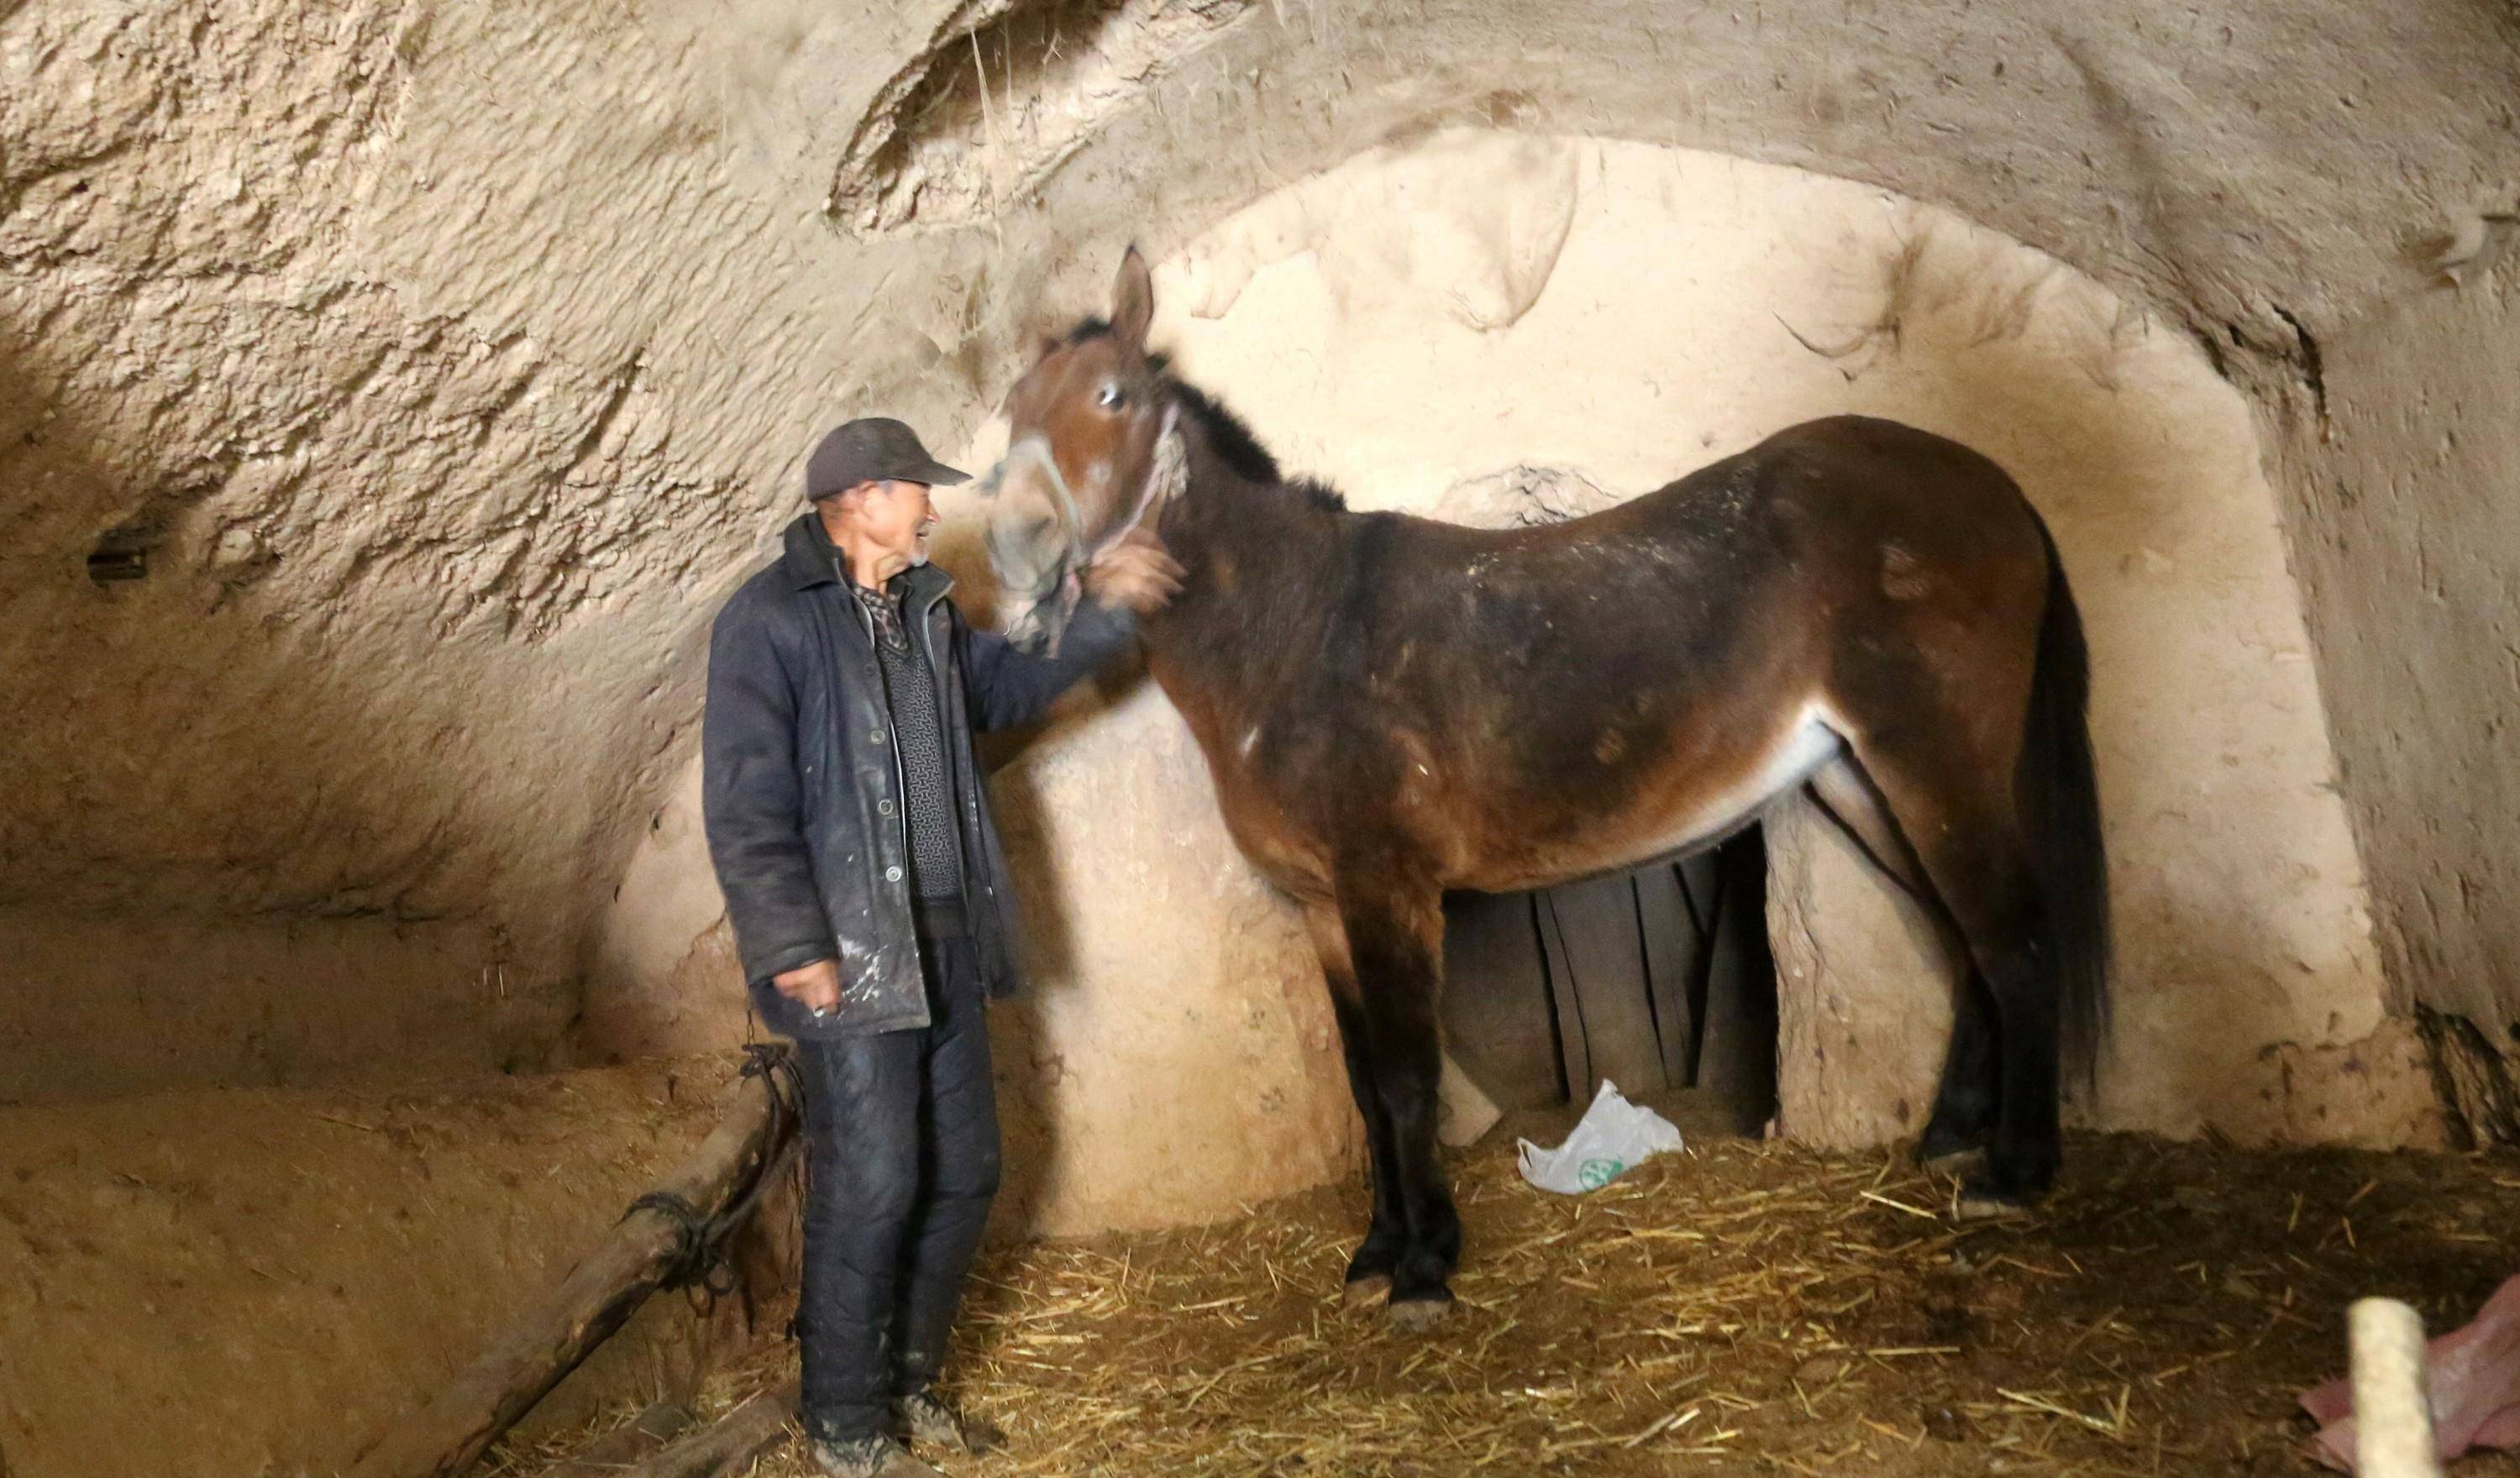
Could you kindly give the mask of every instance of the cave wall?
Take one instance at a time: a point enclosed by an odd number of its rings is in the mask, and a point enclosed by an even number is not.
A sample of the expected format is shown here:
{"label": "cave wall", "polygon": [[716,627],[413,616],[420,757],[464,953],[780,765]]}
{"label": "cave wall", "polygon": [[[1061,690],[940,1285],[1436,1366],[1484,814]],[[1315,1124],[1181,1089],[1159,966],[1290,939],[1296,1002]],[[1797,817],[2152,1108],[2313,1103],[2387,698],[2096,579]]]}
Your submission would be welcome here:
{"label": "cave wall", "polygon": [[[1289,467],[1328,476],[1354,505],[1476,518],[1535,469],[1562,470],[1582,495],[1523,515],[1583,511],[1640,493],[1803,418],[1847,411],[1893,416],[1963,439],[2007,467],[2054,528],[2090,630],[2095,680],[2092,713],[2117,908],[2119,1035],[2092,1122],[2184,1135],[2208,1126],[2241,1140],[2433,1141],[2441,1131],[2414,1033],[2386,1025],[2386,992],[2280,522],[2246,405],[2194,343],[2055,261],[1932,207],[1796,170],[1647,146],[1464,130],[1372,153],[1237,213],[1157,272],[1157,336],[1192,380],[1222,392]],[[1942,959],[1917,918],[1840,843],[1787,823],[1772,864],[1786,1031],[1784,1128],[1809,1140],[1870,1143],[1920,1128],[1947,1021]]]}
{"label": "cave wall", "polygon": [[[498,8],[434,0],[125,8],[93,0],[0,3],[0,477],[13,518],[0,550],[0,673],[15,709],[0,789],[0,931],[15,942],[0,1027],[0,1098],[47,1098],[214,1081],[306,1081],[396,1062],[532,1066],[571,1055],[611,898],[686,761],[698,709],[698,638],[710,609],[788,513],[801,450],[832,419],[881,407],[951,445],[972,437],[1051,304],[1094,301],[1126,240],[1168,256],[1248,202],[1373,147],[1458,124],[1694,147],[1890,188],[2052,253],[2215,358],[2257,417],[2309,602],[2312,655],[2397,995],[2493,1033],[2514,1010],[2514,924],[2485,902],[2520,841],[2484,711],[2507,645],[2515,554],[2491,497],[2508,468],[2507,229],[2448,288],[2426,246],[2520,203],[2520,22],[2506,5],[2134,4],[2101,20],[2066,3],[1685,7],[1611,0],[1536,9],[1459,0],[1391,7],[930,0],[899,6],[610,0]],[[97,585],[87,559],[144,547],[147,579]],[[2428,577],[2470,620],[2426,614]],[[192,1002],[182,1032],[154,1003]],[[147,1053],[105,1039],[157,1031]]]}
{"label": "cave wall", "polygon": [[2507,902],[2520,886],[2520,779],[2512,759],[2520,744],[2520,261],[2505,225],[2487,234],[2457,279],[2374,308],[2327,339],[2323,353],[2328,419],[2299,438],[2284,460],[2287,480],[2301,491],[2299,564],[2325,671],[2343,781],[2371,868],[2379,948],[2403,998],[2410,998],[2462,1136],[2520,1142],[2520,934]]}
{"label": "cave wall", "polygon": [[[1328,477],[1357,506],[1499,524],[1604,508],[1804,418],[1848,411],[1894,416],[1963,439],[2004,464],[2054,527],[2092,635],[2093,718],[2117,905],[2119,1036],[2087,1122],[2182,1135],[2209,1128],[2239,1140],[2437,1143],[2445,1133],[2415,1025],[2392,1018],[2300,606],[2249,410],[2198,347],[2055,261],[1934,208],[1801,171],[1653,146],[1461,129],[1367,154],[1234,214],[1158,267],[1156,339],[1185,375],[1238,408],[1288,467]],[[997,777],[1033,916],[1057,937],[1036,968],[1046,999],[1009,1015],[1007,1076],[1018,1118],[1095,1170],[1058,1182],[1041,1209],[1059,1227],[1174,1211],[1236,1184],[1224,1166],[1331,1163],[1320,1129],[1346,1122],[1309,954],[1285,908],[1257,890],[1216,828],[1207,780],[1169,707],[1118,679]],[[1919,916],[1828,826],[1794,807],[1774,818],[1772,911],[1783,986],[1783,1127],[1822,1143],[1875,1143],[1920,1128],[1948,1028],[1949,965]],[[598,1033],[620,1053],[709,1046],[742,1029],[740,1003],[688,781],[625,881],[596,990]],[[939,558],[987,592],[967,496]],[[1274,1024],[1221,1076],[1209,1048],[1243,1013]],[[1209,1175],[1148,1182],[1135,1167],[1187,1142]],[[1183,1110],[1146,1131],[1148,1093]],[[1108,944],[1079,953],[1057,940],[1079,930]]]}

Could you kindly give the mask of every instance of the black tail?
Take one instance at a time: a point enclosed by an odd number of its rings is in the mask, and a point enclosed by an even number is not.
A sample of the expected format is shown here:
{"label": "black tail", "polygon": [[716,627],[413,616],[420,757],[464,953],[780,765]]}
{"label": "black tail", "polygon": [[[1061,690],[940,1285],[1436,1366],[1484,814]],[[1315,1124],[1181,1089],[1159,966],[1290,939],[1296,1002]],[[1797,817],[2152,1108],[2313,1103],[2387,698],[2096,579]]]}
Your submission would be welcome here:
{"label": "black tail", "polygon": [[2038,864],[2053,952],[2065,1077],[2094,1089],[2098,1056],[2109,1026],[2108,980],[2111,955],[2109,890],[2093,760],[2087,721],[2089,666],[2082,622],[2052,538],[2040,520],[2049,570],[2047,605],[2041,628],[2022,748],[2017,761],[2015,795]]}

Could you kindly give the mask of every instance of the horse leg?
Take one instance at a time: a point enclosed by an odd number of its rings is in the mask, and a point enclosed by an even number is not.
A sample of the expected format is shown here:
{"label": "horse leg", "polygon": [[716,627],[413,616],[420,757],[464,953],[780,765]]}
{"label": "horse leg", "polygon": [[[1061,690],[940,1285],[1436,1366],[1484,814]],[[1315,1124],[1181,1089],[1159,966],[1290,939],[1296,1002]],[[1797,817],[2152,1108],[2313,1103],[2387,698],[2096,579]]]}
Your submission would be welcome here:
{"label": "horse leg", "polygon": [[1881,793],[1852,755],[1841,755],[1814,773],[1809,782],[1813,797],[1883,873],[1903,887],[1926,914],[1959,977],[1954,1001],[1954,1026],[1933,1108],[1919,1142],[1918,1158],[1928,1165],[1948,1164],[1972,1154],[1995,1124],[2000,1097],[1996,1003],[1965,940]]}
{"label": "horse leg", "polygon": [[2000,1116],[2002,1090],[2000,1063],[1999,1008],[1991,986],[1963,948],[1957,955],[1965,962],[1964,978],[1956,997],[1954,1029],[1933,1108],[1918,1143],[1917,1158],[1928,1167],[1950,1168],[1983,1148]]}
{"label": "horse leg", "polygon": [[1346,1299],[1353,1307],[1388,1293],[1406,1242],[1406,1227],[1399,1205],[1399,1169],[1391,1125],[1375,1085],[1371,1038],[1345,930],[1335,911],[1328,906],[1307,906],[1306,922],[1324,970],[1352,1093],[1366,1131],[1372,1185],[1372,1214],[1367,1233],[1345,1273]]}
{"label": "horse leg", "polygon": [[1912,840],[1921,867],[1964,939],[1994,1007],[1991,1050],[1972,1042],[1954,1042],[1958,1123],[1973,1111],[1968,1058],[1983,1051],[1995,1063],[1994,1134],[1986,1171],[1963,1187],[1963,1210],[1989,1211],[2022,1205],[2049,1188],[2061,1156],[2060,1095],[2061,1026],[2057,1007],[2057,948],[2032,853],[2010,797],[2013,754],[1971,755],[1957,727],[1939,733],[1905,726],[1890,732],[1915,736],[1914,742],[1894,746],[1856,740],[1857,757],[1885,798],[1903,835]]}
{"label": "horse leg", "polygon": [[1954,825],[1921,849],[1928,870],[1967,938],[1995,1008],[1996,1097],[1993,1139],[1985,1174],[1963,1186],[1964,1202],[1985,1210],[2022,1204],[2049,1188],[2061,1156],[2060,1097],[2061,1025],[2057,1008],[2056,949],[2030,851],[2009,818],[1982,815]]}
{"label": "horse leg", "polygon": [[1389,1126],[1396,1171],[1397,1200],[1407,1240],[1391,1276],[1390,1318],[1403,1328],[1428,1327],[1449,1313],[1454,1297],[1447,1284],[1461,1251],[1461,1224],[1446,1182],[1436,1136],[1441,1051],[1437,1005],[1441,979],[1442,919],[1440,890],[1395,884],[1388,869],[1358,869],[1341,876],[1340,909],[1361,997],[1375,1091]]}

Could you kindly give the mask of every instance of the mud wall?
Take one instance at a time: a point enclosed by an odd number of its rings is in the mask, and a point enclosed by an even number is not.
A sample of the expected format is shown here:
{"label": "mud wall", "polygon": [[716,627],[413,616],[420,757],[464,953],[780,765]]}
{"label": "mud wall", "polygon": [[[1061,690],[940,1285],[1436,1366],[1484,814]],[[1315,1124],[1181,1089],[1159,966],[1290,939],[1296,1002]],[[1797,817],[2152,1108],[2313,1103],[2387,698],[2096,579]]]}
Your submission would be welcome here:
{"label": "mud wall", "polygon": [[2452,282],[2375,310],[2324,345],[2326,418],[2318,454],[2295,442],[2280,466],[2301,495],[2299,567],[2330,696],[2344,793],[2353,805],[2372,879],[2378,941],[2401,1004],[2411,998],[2459,1138],[2520,1142],[2520,937],[2507,903],[2520,879],[2513,825],[2520,812],[2520,777],[2513,764],[2520,700],[2520,253],[2507,250],[2510,228],[2471,222],[2477,251]]}
{"label": "mud wall", "polygon": [[[987,456],[986,415],[1039,329],[1097,301],[1125,242],[1165,259],[1166,335],[1296,463],[1340,478],[1367,505],[1517,514],[1523,465],[1629,495],[1790,415],[1852,404],[1897,409],[1996,450],[2055,518],[2098,627],[2104,768],[2130,951],[2128,1025],[2103,1120],[2290,1139],[2519,1137],[2520,924],[2505,907],[2520,842],[2505,719],[2520,694],[2513,217],[2520,205],[2520,14],[2497,4],[1900,4],[1429,1],[1399,8],[1224,0],[581,0],[501,7],[462,0],[0,0],[0,1101],[19,1187],[0,1206],[21,1285],[0,1292],[0,1451],[22,1473],[88,1471],[112,1433],[94,1371],[117,1369],[215,1471],[245,1471],[451,1366],[632,1190],[689,1115],[624,1086],[591,1118],[550,1089],[327,1098],[195,1089],[540,1066],[741,1037],[686,798],[706,619],[790,514],[802,451],[834,419],[879,409]],[[1285,918],[1224,848],[1186,739],[1158,700],[1118,688],[1004,754],[999,789],[1045,947],[1031,1005],[999,1020],[1012,1144],[1009,1226],[1062,1230],[1204,1216],[1354,1163],[1323,1011]],[[1801,1006],[1789,1042],[1797,1133],[1865,1140],[1912,1120],[1937,984],[1909,918],[1804,817],[1779,822],[1778,931]],[[1480,211],[1385,194],[1323,220],[1290,203],[1389,172],[1457,127],[1511,136]],[[1732,317],[1613,348],[1567,327],[1627,308]],[[477,1207],[466,1245],[404,1244],[394,1205]],[[1934,247],[1899,279],[1883,232],[1931,219]],[[226,1256],[278,1226],[304,1236],[284,1268]],[[547,1201],[511,1184],[558,1162],[586,1177]],[[306,1376],[222,1405],[274,1360]],[[474,1149],[447,1128],[515,1115]]]}
{"label": "mud wall", "polygon": [[[1801,419],[1843,411],[1894,416],[1963,439],[2006,465],[2054,526],[2092,632],[2095,728],[2118,910],[2120,1034],[2093,1121],[2183,1135],[2208,1126],[2241,1140],[2434,1141],[2443,1134],[2421,1044],[2410,1022],[2392,1022],[2296,590],[2246,405],[2192,343],[2056,261],[1929,207],[1790,169],[1647,146],[1462,131],[1372,153],[1238,212],[1159,268],[1157,336],[1186,375],[1238,407],[1287,466],[1330,478],[1358,509],[1392,508],[1482,522],[1528,521],[1608,506]],[[1247,996],[1256,969],[1272,1011],[1308,1005],[1281,984],[1313,976],[1302,941],[1217,846],[1202,773],[1146,762],[1188,748],[1179,721],[1143,692],[1079,720],[1059,752],[1126,755],[1072,791],[1029,784],[1048,760],[1025,758],[1000,778],[1039,805],[1021,829],[1037,916],[1108,934],[1116,949],[1051,964],[1055,990],[1183,1018]],[[1834,1142],[1873,1142],[1920,1128],[1948,1024],[1947,962],[1918,918],[1828,826],[1789,812],[1777,818],[1775,928],[1784,979],[1786,1130]],[[1131,1201],[1132,1111],[1151,1084],[1201,1084],[1207,1063],[1131,1051],[1112,1023],[1097,1019],[1061,1046],[1080,1075],[1060,1102],[1107,1097],[1127,1107],[1076,1127]],[[1264,1053],[1276,1073],[1238,1067],[1237,1084],[1302,1084],[1301,1059]],[[1174,932],[1194,921],[1191,937],[1238,940],[1232,956],[1181,949]],[[624,888],[623,919],[658,918],[648,889]],[[695,850],[643,883],[704,870]],[[1300,1133],[1338,1109],[1334,1097],[1289,1122]],[[655,963],[623,963],[622,979],[663,979]]]}
{"label": "mud wall", "polygon": [[[606,910],[689,754],[706,614],[788,512],[795,462],[820,425],[878,406],[953,444],[971,437],[1050,304],[1091,301],[1127,239],[1168,257],[1244,205],[1373,148],[1455,125],[1693,147],[1890,189],[2049,252],[2206,357],[2255,420],[2308,600],[2309,655],[2390,969],[2391,1010],[2443,1012],[2478,1063],[2509,1049],[2514,926],[2489,904],[2519,840],[2488,725],[2507,694],[2513,556],[2492,500],[2507,470],[2509,215],[2520,199],[2520,21],[2498,6],[2139,5],[2101,23],[2070,4],[1705,8],[1599,0],[1546,9],[1441,0],[1400,10],[1183,1],[931,0],[902,7],[606,1],[518,9],[452,2],[127,6],[22,0],[0,8],[0,473],[13,516],[0,555],[0,671],[14,707],[0,793],[0,927],[15,941],[0,1020],[0,1098],[52,1098],[222,1081],[305,1081],[364,1071],[411,1049],[445,1066],[564,1062],[591,1015]],[[2316,1054],[2360,1027],[2352,1012],[2292,1042]],[[2468,244],[2458,285],[2432,271],[2435,239]]]}
{"label": "mud wall", "polygon": [[[507,1332],[592,1247],[628,1202],[682,1163],[713,1123],[712,1094],[734,1076],[731,1062],[686,1062],[524,1079],[475,1078],[414,1093],[304,1090],[197,1091],[103,1103],[22,1108],[0,1114],[0,1163],[10,1170],[0,1220],[0,1446],[12,1473],[33,1478],[103,1472],[151,1472],[194,1478],[251,1473],[334,1473]],[[518,1433],[526,1442],[632,1402],[691,1400],[712,1362],[773,1327],[769,1303],[752,1328],[743,1297],[705,1305],[672,1291],[655,1297],[543,1403]],[[774,1213],[742,1249],[752,1267],[778,1268],[789,1218]],[[776,1272],[753,1285],[774,1293]]]}

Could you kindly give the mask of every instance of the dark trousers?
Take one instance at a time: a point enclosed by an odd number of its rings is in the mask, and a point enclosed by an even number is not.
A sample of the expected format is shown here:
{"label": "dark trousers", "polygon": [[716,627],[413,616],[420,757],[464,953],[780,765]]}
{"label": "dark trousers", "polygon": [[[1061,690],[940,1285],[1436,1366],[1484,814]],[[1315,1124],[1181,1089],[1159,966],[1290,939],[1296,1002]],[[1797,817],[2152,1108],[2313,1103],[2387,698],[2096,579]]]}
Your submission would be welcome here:
{"label": "dark trousers", "polygon": [[802,1371],[801,1409],[809,1434],[824,1441],[860,1438],[884,1430],[892,1398],[931,1383],[1000,1179],[1000,1145],[983,987],[968,939],[922,940],[930,1027],[797,1045],[804,1091],[810,1178],[803,1227],[803,1272],[797,1326]]}

